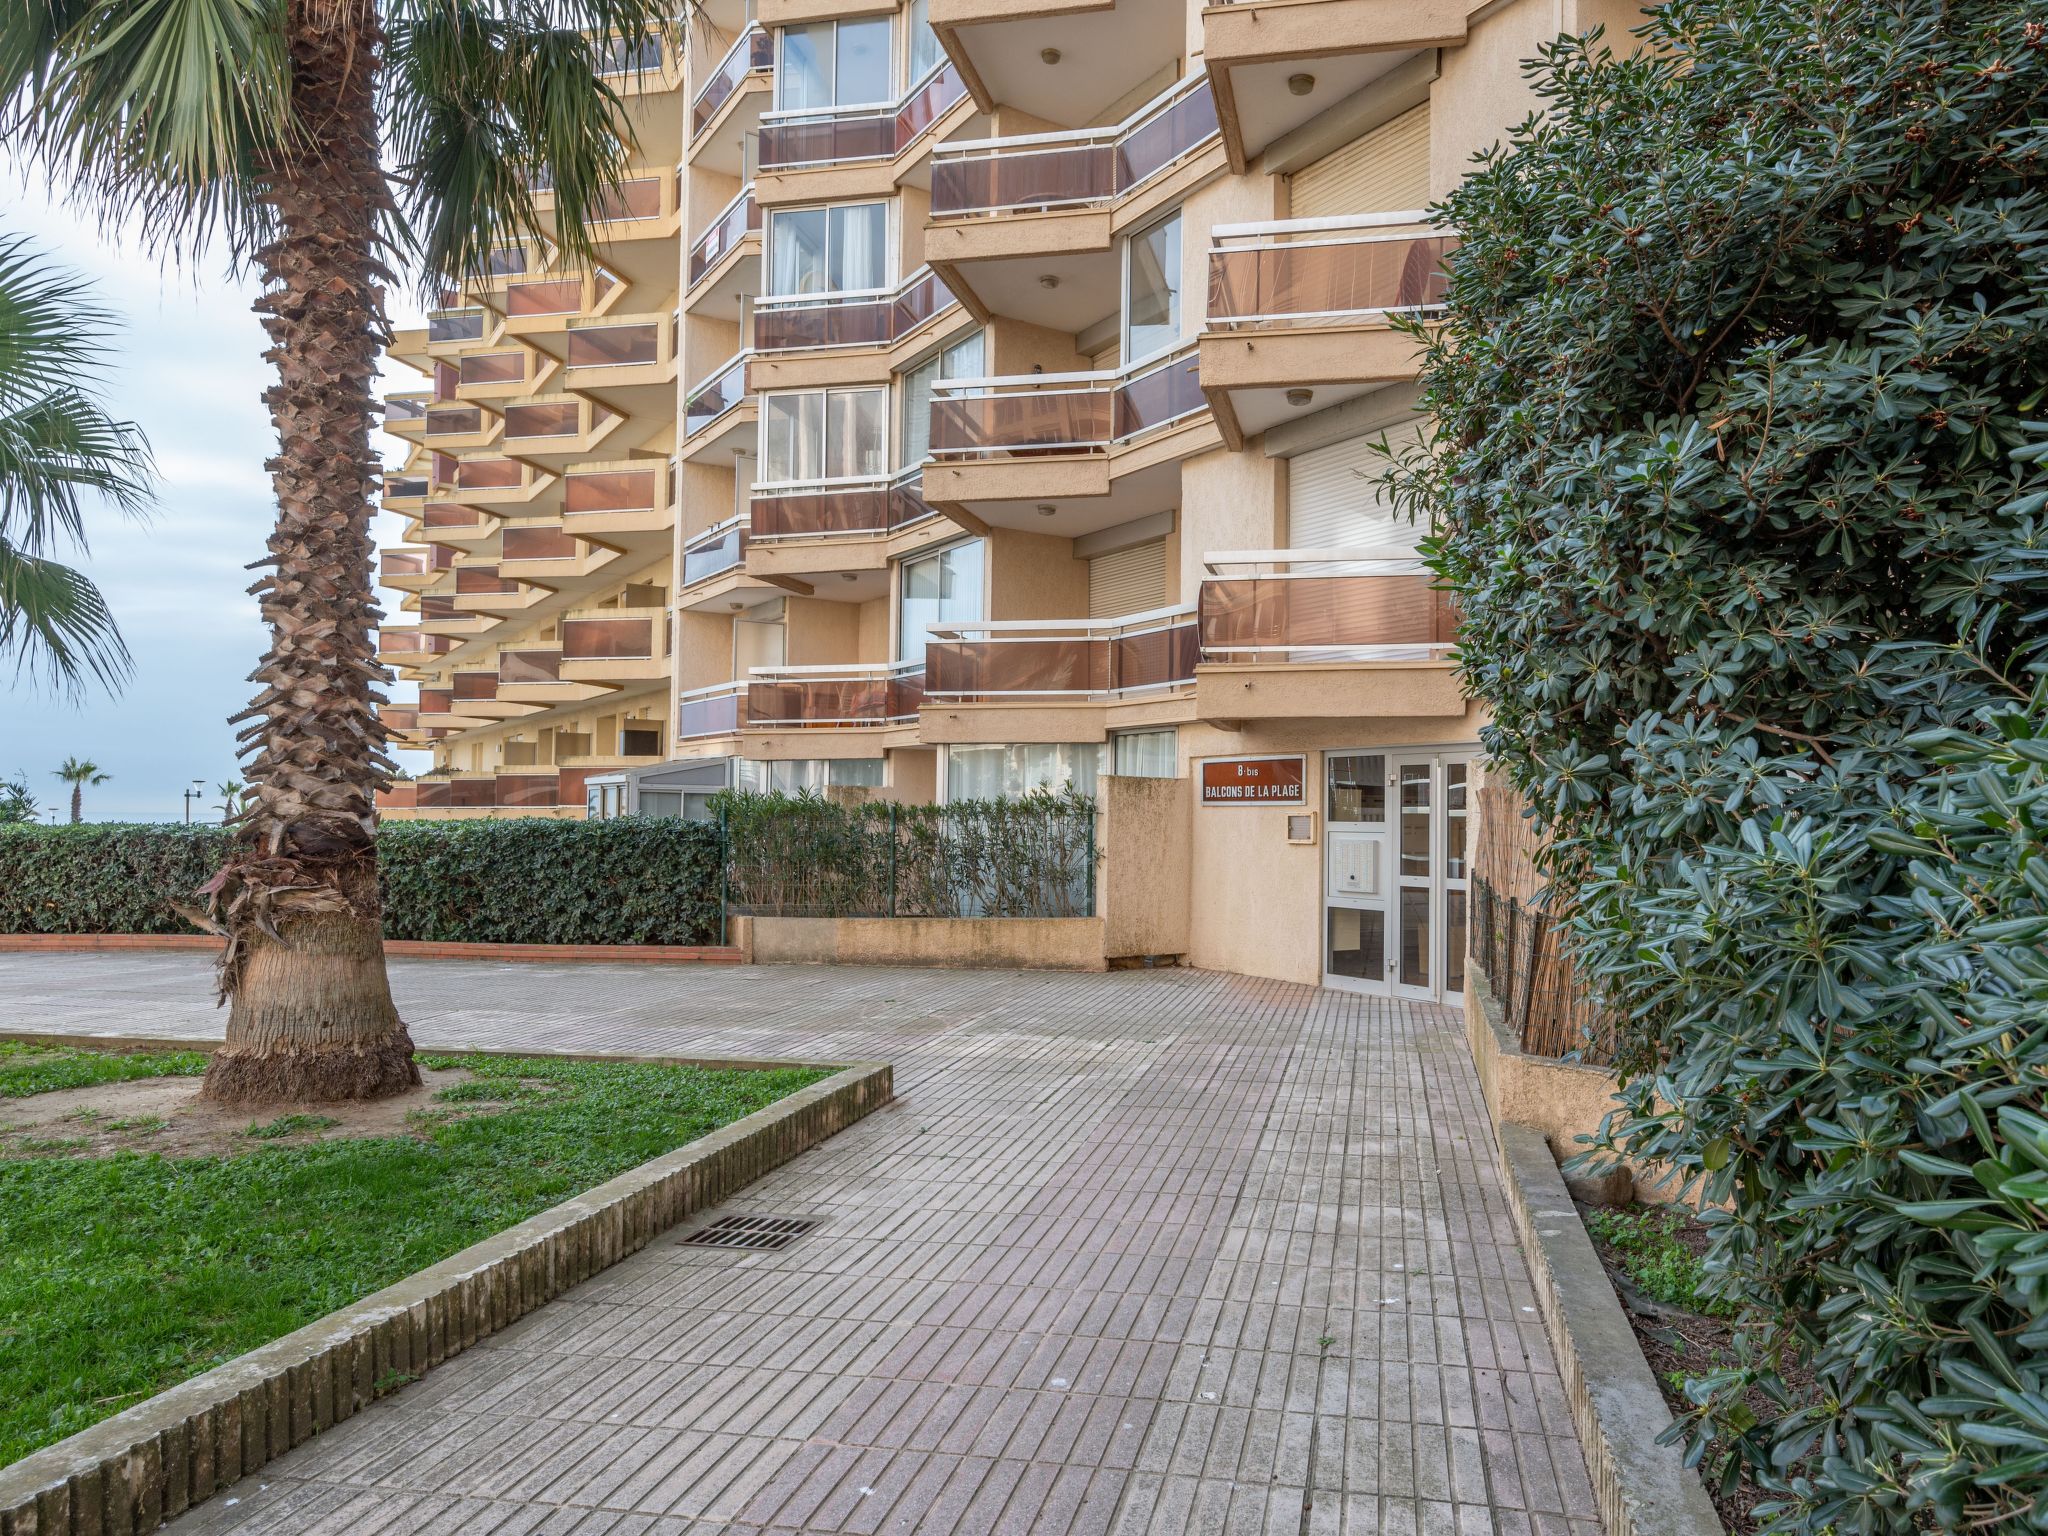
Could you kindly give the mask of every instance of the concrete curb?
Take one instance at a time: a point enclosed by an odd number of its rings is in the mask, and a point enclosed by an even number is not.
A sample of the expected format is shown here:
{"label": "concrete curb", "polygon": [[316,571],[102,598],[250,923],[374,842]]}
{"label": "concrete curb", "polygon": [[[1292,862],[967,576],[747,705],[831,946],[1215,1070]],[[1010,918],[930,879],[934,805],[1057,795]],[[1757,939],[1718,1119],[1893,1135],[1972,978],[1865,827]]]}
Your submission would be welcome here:
{"label": "concrete curb", "polygon": [[1681,1448],[1655,1442],[1673,1420],[1540,1130],[1504,1120],[1495,1125],[1508,1198],[1535,1281],[1539,1307],[1553,1344],[1608,1536],[1724,1536],[1724,1528],[1698,1474],[1684,1466]]}
{"label": "concrete curb", "polygon": [[[863,1062],[607,1182],[309,1325],[0,1470],[0,1536],[140,1536],[535,1309],[893,1099],[891,1066]],[[205,1050],[216,1042],[150,1042]]]}
{"label": "concrete curb", "polygon": [[[590,963],[743,963],[750,957],[740,946],[528,944],[385,940],[384,951],[392,958],[453,959]],[[208,934],[0,934],[0,953],[34,953],[190,951],[217,952],[223,941]]]}

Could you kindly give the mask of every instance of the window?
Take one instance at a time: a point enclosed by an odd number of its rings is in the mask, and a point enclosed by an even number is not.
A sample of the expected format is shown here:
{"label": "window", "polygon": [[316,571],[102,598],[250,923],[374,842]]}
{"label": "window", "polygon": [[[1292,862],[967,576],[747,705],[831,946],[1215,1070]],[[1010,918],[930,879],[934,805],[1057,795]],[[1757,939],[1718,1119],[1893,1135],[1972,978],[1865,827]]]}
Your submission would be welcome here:
{"label": "window", "polygon": [[1331,754],[1326,759],[1327,793],[1327,820],[1332,823],[1359,823],[1384,826],[1386,818],[1386,758],[1380,754]]}
{"label": "window", "polygon": [[983,544],[971,540],[901,564],[898,621],[898,656],[906,660],[922,659],[930,626],[972,622],[983,618]]}
{"label": "window", "polygon": [[880,477],[885,474],[887,389],[873,388],[767,395],[762,401],[761,466],[758,484],[808,484],[822,481]]}
{"label": "window", "polygon": [[923,360],[903,373],[899,436],[899,468],[921,465],[928,455],[933,385],[939,379],[981,378],[984,368],[983,334],[978,331]]}
{"label": "window", "polygon": [[769,294],[777,296],[869,291],[887,288],[887,204],[874,202],[788,210],[779,208],[771,213]]}
{"label": "window", "polygon": [[891,17],[879,16],[780,29],[781,55],[776,74],[777,108],[798,111],[858,105],[878,105],[891,101]]}
{"label": "window", "polygon": [[1111,737],[1112,764],[1110,772],[1120,776],[1178,778],[1177,731],[1170,729],[1120,732]]}
{"label": "window", "polygon": [[750,611],[747,616],[736,618],[733,627],[733,678],[745,681],[753,668],[781,668],[786,662],[786,630],[781,602],[775,602]]}
{"label": "window", "polygon": [[736,787],[746,792],[787,794],[818,793],[828,787],[848,786],[881,787],[884,783],[884,761],[879,758],[860,759],[802,759],[779,761],[740,760],[734,763]]}
{"label": "window", "polygon": [[907,81],[914,88],[945,63],[944,52],[929,22],[929,0],[913,0],[909,18],[909,63]]}
{"label": "window", "polygon": [[1181,337],[1181,218],[1177,212],[1128,240],[1125,246],[1125,322],[1122,354],[1126,367],[1173,346]]}
{"label": "window", "polygon": [[1091,797],[1096,793],[1104,748],[1098,743],[1032,743],[1011,745],[955,746],[946,748],[945,799],[948,803],[976,799],[1014,798],[1036,790],[1057,791],[1069,789]]}

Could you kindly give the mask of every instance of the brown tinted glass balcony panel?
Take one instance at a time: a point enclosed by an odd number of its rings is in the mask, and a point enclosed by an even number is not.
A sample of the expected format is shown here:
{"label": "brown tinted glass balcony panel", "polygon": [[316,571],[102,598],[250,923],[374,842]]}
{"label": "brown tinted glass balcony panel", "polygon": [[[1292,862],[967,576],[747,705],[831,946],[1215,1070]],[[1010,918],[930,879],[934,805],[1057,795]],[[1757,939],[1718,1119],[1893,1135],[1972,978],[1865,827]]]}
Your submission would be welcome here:
{"label": "brown tinted glass balcony panel", "polygon": [[1203,581],[1200,602],[1201,644],[1218,659],[1246,659],[1246,654],[1266,649],[1449,645],[1454,638],[1455,616],[1446,594],[1432,590],[1427,574],[1220,578]]}
{"label": "brown tinted glass balcony panel", "polygon": [[483,418],[479,407],[438,407],[427,412],[424,419],[424,431],[428,437],[479,433],[483,430]]}
{"label": "brown tinted glass balcony panel", "polygon": [[686,547],[684,553],[684,584],[688,585],[708,579],[740,565],[743,561],[747,536],[745,530],[735,524],[711,537],[704,537]]}
{"label": "brown tinted glass balcony panel", "polygon": [[457,466],[456,487],[462,490],[493,489],[517,489],[525,483],[525,466],[516,460],[508,459],[464,461]]}
{"label": "brown tinted glass balcony panel", "polygon": [[653,324],[632,324],[616,326],[573,328],[567,332],[566,362],[569,368],[651,364],[659,361],[659,327]]}
{"label": "brown tinted glass balcony panel", "polygon": [[422,688],[418,694],[418,705],[420,712],[428,714],[447,714],[453,712],[454,693],[450,689],[431,690]]}
{"label": "brown tinted glass balcony panel", "polygon": [[453,595],[421,596],[419,607],[420,618],[425,622],[442,622],[470,617],[456,608]]}
{"label": "brown tinted glass balcony panel", "polygon": [[473,528],[479,526],[481,518],[476,509],[455,505],[426,506],[421,515],[422,526],[430,528]]}
{"label": "brown tinted glass balcony panel", "polygon": [[850,160],[888,158],[894,155],[897,141],[895,118],[889,114],[836,117],[814,117],[763,124],[759,137],[759,163],[764,170]]}
{"label": "brown tinted glass balcony panel", "polygon": [[755,497],[750,508],[751,534],[755,539],[834,535],[886,533],[934,515],[933,510],[910,484],[897,484]]}
{"label": "brown tinted glass balcony panel", "polygon": [[504,412],[505,434],[506,439],[532,439],[578,435],[581,429],[579,407],[575,401],[508,406]]}
{"label": "brown tinted glass balcony panel", "polygon": [[424,497],[429,491],[428,480],[423,476],[398,476],[385,479],[383,494],[388,499],[406,499]]}
{"label": "brown tinted glass balcony panel", "polygon": [[1027,693],[1096,693],[1110,687],[1109,648],[1102,640],[1075,637],[1021,640],[928,642],[926,653],[928,685],[933,694],[969,698]]}
{"label": "brown tinted glass balcony panel", "polygon": [[636,471],[610,471],[574,473],[566,477],[564,487],[564,511],[568,514],[626,511],[651,511],[656,505],[656,473],[649,469]]}
{"label": "brown tinted glass balcony panel", "polygon": [[749,187],[732,202],[694,244],[690,254],[688,282],[693,285],[740,243],[748,233],[758,232],[762,227],[762,213]]}
{"label": "brown tinted glass balcony panel", "polygon": [[952,293],[935,274],[927,271],[921,274],[899,293],[852,301],[817,301],[762,305],[755,310],[755,348],[761,351],[893,344],[956,301]]}
{"label": "brown tinted glass balcony panel", "polygon": [[1198,624],[1188,623],[1169,628],[1113,637],[1109,642],[1113,686],[1120,690],[1166,686],[1193,680],[1200,655],[1200,638]]}
{"label": "brown tinted glass balcony panel", "polygon": [[428,558],[424,551],[402,550],[390,550],[382,552],[379,569],[385,577],[423,575],[429,574]]}
{"label": "brown tinted glass balcony panel", "polygon": [[379,709],[379,718],[389,731],[399,733],[410,733],[417,730],[418,710],[413,708],[386,708]]}
{"label": "brown tinted glass balcony panel", "polygon": [[485,672],[457,672],[451,677],[451,692],[457,702],[495,701],[499,675],[495,671]]}
{"label": "brown tinted glass balcony panel", "polygon": [[504,595],[515,594],[521,590],[521,583],[500,577],[495,566],[466,566],[457,568],[455,574],[457,595]]}
{"label": "brown tinted glass balcony panel", "polygon": [[458,643],[453,637],[426,635],[415,629],[387,630],[379,634],[378,651],[380,656],[411,655],[442,655],[452,651]]}
{"label": "brown tinted glass balcony panel", "polygon": [[415,796],[414,804],[420,809],[444,809],[452,807],[451,786],[450,781],[422,779],[416,781],[413,787]]}
{"label": "brown tinted glass balcony panel", "polygon": [[552,683],[560,680],[561,650],[555,648],[500,651],[498,658],[497,681],[500,685]]}
{"label": "brown tinted glass balcony panel", "polygon": [[924,679],[920,673],[898,676],[762,681],[751,682],[747,691],[746,721],[749,726],[785,727],[876,724],[913,717],[922,700]]}
{"label": "brown tinted glass balcony panel", "polygon": [[597,201],[592,214],[593,222],[613,222],[638,219],[658,218],[662,216],[663,177],[646,177],[624,182],[601,196]]}
{"label": "brown tinted glass balcony panel", "polygon": [[1112,392],[1105,390],[1055,392],[1051,388],[1023,394],[941,398],[933,401],[930,446],[934,454],[973,454],[992,450],[1062,452],[1106,442],[1111,434]]}
{"label": "brown tinted glass balcony panel", "polygon": [[484,319],[482,310],[466,310],[429,315],[427,327],[427,339],[430,344],[478,340],[483,337]]}
{"label": "brown tinted glass balcony panel", "polygon": [[460,360],[460,383],[466,386],[525,382],[527,356],[522,352],[467,355]]}
{"label": "brown tinted glass balcony panel", "polygon": [[499,774],[494,778],[495,804],[502,807],[525,808],[553,807],[559,804],[559,774]]}
{"label": "brown tinted glass balcony panel", "polygon": [[506,563],[527,560],[572,560],[579,557],[581,543],[573,536],[556,527],[529,527],[509,526],[502,533],[500,561]]}
{"label": "brown tinted glass balcony panel", "polygon": [[647,659],[653,656],[652,642],[653,628],[650,619],[563,619],[560,626],[562,656],[565,661]]}
{"label": "brown tinted glass balcony panel", "polygon": [[1293,243],[1211,251],[1209,274],[1211,327],[1223,328],[1255,322],[1281,325],[1323,323],[1349,315],[1443,304],[1448,282],[1444,264],[1459,242],[1449,235],[1412,238]]}
{"label": "brown tinted glass balcony panel", "polygon": [[427,402],[417,398],[391,397],[384,400],[384,422],[389,426],[422,419],[427,409]]}
{"label": "brown tinted glass balcony panel", "polygon": [[772,35],[762,29],[754,28],[737,40],[717,65],[700,90],[692,108],[692,132],[701,130],[738,90],[748,74],[773,69],[774,43]]}
{"label": "brown tinted glass balcony panel", "polygon": [[620,755],[631,757],[650,757],[662,755],[662,730],[656,728],[622,728],[620,735]]}
{"label": "brown tinted glass balcony panel", "polygon": [[495,276],[516,276],[524,273],[529,268],[526,247],[519,245],[495,247],[488,254],[486,263],[488,274]]}
{"label": "brown tinted glass balcony panel", "polygon": [[696,697],[685,697],[678,700],[675,719],[677,739],[733,734],[738,728],[741,700],[740,692],[728,692]]}
{"label": "brown tinted glass balcony panel", "polygon": [[1114,137],[1102,132],[1072,136],[1074,142],[970,149],[956,155],[940,154],[933,166],[931,213],[933,217],[997,210],[1014,210],[1108,202],[1134,189],[1220,133],[1212,92],[1205,74],[1173,99],[1134,120]]}
{"label": "brown tinted glass balcony panel", "polygon": [[1165,424],[1202,409],[1207,403],[1200,386],[1198,357],[1191,355],[1141,373],[1115,390],[1113,398],[1112,431],[1115,438],[1124,439]]}
{"label": "brown tinted glass balcony panel", "polygon": [[507,316],[515,317],[576,313],[583,308],[583,284],[581,278],[570,278],[518,283],[507,286],[505,295]]}
{"label": "brown tinted glass balcony panel", "polygon": [[746,360],[743,354],[708,381],[696,388],[685,402],[685,435],[699,431],[741,404],[746,394],[745,380]]}
{"label": "brown tinted glass balcony panel", "polygon": [[657,37],[648,36],[635,39],[611,38],[600,61],[600,71],[607,75],[650,74],[659,72],[663,65],[662,45]]}

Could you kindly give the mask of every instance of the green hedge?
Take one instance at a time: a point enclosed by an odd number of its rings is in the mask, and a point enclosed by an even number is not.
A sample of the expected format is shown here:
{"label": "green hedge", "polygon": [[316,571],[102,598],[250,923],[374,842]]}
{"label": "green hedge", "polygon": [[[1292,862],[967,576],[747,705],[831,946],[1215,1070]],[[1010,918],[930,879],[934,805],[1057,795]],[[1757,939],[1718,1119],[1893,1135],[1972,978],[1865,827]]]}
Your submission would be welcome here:
{"label": "green hedge", "polygon": [[[588,823],[537,820],[387,823],[378,830],[388,938],[447,942],[667,944],[716,944],[721,932],[720,839],[717,827],[677,820],[638,818]],[[173,900],[189,902],[224,860],[228,837],[221,829],[150,825],[92,824],[54,827],[0,827],[0,933],[173,934],[193,931],[169,906]]]}

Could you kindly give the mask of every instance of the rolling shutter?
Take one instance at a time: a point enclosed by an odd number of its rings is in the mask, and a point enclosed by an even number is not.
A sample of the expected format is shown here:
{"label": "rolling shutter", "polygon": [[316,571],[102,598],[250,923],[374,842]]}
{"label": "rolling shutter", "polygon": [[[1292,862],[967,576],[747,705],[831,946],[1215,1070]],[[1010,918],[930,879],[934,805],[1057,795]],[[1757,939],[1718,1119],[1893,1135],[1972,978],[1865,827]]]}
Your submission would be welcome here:
{"label": "rolling shutter", "polygon": [[1166,606],[1166,541],[1158,540],[1089,559],[1090,618],[1112,618]]}
{"label": "rolling shutter", "polygon": [[1294,218],[1318,218],[1354,214],[1420,210],[1429,202],[1429,109],[1426,103],[1373,130],[1294,174],[1290,204]]}
{"label": "rolling shutter", "polygon": [[1400,424],[1296,455],[1289,462],[1289,548],[1297,549],[1386,548],[1413,550],[1423,530],[1395,508],[1382,492],[1390,462],[1373,447],[1384,437],[1397,453],[1421,437],[1421,423]]}

